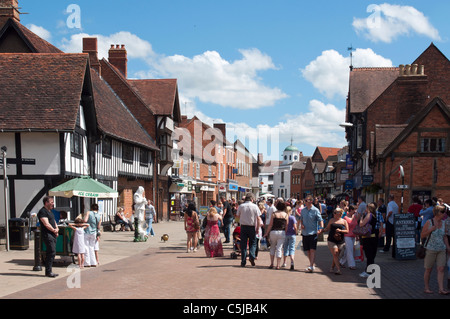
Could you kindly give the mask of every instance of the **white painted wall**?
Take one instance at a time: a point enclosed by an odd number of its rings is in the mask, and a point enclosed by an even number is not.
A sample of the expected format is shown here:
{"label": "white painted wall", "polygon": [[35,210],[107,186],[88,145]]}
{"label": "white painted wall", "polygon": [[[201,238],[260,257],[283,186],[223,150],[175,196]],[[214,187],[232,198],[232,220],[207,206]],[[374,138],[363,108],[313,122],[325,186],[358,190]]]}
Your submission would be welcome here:
{"label": "white painted wall", "polygon": [[[36,165],[22,165],[22,171],[24,175],[58,175],[61,169],[60,160],[59,133],[21,133],[22,154],[22,158],[31,158],[36,160]],[[70,141],[69,143],[69,150],[70,148]]]}

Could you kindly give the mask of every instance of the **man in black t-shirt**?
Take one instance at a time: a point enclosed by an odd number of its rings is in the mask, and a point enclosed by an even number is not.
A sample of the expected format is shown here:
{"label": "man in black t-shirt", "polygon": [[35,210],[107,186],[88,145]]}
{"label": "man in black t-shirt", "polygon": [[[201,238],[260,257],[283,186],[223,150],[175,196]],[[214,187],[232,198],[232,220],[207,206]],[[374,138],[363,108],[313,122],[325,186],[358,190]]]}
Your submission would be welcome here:
{"label": "man in black t-shirt", "polygon": [[223,243],[229,243],[230,241],[230,231],[231,225],[233,221],[233,214],[232,209],[230,203],[224,198],[226,197],[221,197],[221,200],[223,204],[223,229],[225,238],[225,242]]}
{"label": "man in black t-shirt", "polygon": [[52,267],[53,263],[56,253],[56,242],[58,235],[59,230],[54,216],[51,210],[53,209],[54,205],[54,201],[52,197],[45,196],[43,199],[44,206],[38,212],[37,216],[41,224],[41,235],[46,247],[45,272],[45,276],[54,278],[59,275],[52,272]]}

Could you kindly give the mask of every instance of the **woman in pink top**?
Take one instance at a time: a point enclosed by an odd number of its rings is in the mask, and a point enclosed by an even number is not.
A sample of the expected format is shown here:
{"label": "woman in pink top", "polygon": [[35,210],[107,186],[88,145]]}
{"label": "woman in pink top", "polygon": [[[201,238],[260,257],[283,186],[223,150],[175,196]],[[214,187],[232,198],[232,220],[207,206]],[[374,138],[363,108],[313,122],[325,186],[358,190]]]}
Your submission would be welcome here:
{"label": "woman in pink top", "polygon": [[347,214],[344,218],[347,222],[349,227],[349,232],[344,235],[345,243],[345,254],[340,260],[341,266],[344,266],[347,262],[349,269],[354,270],[356,269],[356,266],[354,257],[354,253],[355,235],[353,234],[353,230],[358,222],[358,218],[353,218],[356,212],[356,208],[352,205],[349,204]]}

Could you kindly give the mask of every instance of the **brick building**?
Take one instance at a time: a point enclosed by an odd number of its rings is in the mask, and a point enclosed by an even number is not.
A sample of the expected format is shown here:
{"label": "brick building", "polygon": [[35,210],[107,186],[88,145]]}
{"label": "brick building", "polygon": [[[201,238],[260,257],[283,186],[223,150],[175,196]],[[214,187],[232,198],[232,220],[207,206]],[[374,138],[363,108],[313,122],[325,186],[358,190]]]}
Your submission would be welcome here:
{"label": "brick building", "polygon": [[[27,158],[32,159],[28,165],[11,166],[8,170],[8,178],[11,186],[10,197],[10,217],[17,217],[35,213],[42,205],[41,200],[48,190],[74,177],[87,175],[115,189],[120,191],[120,199],[105,199],[102,206],[106,215],[114,215],[117,205],[125,206],[127,215],[131,216],[133,208],[132,197],[126,192],[121,192],[130,181],[148,186],[148,182],[152,179],[153,158],[150,154],[159,150],[154,141],[145,131],[111,89],[99,76],[100,68],[93,58],[96,54],[97,39],[85,39],[84,43],[87,53],[75,54],[64,53],[29,30],[21,24],[18,18],[11,14],[0,30],[0,57],[10,70],[3,68],[2,87],[4,91],[0,97],[0,106],[5,119],[2,123],[2,141],[9,149],[7,161],[12,163],[27,154]],[[57,197],[56,202],[57,209],[68,211],[70,218],[89,207],[90,200],[77,198],[66,199]],[[15,12],[13,7],[9,7],[11,13]],[[124,158],[125,153],[132,157]],[[67,99],[73,96],[73,102]],[[51,167],[44,167],[48,163]]]}
{"label": "brick building", "polygon": [[[403,191],[405,206],[410,204],[413,196],[418,195],[423,199],[431,197],[443,197],[446,201],[450,196],[450,184],[444,175],[450,163],[448,143],[450,135],[448,114],[450,97],[450,63],[446,56],[432,43],[411,65],[401,65],[397,68],[383,68],[375,70],[362,70],[354,69],[350,71],[350,88],[347,106],[347,122],[352,124],[346,128],[349,150],[355,164],[354,173],[355,196],[360,193],[375,197],[394,194],[399,202],[402,191],[396,185],[408,185],[408,189]],[[404,167],[405,176],[403,182],[398,175],[400,165]],[[368,176],[374,180],[371,185],[363,185],[363,179]],[[374,78],[370,76],[376,73],[384,75]],[[359,77],[353,76],[360,73]]]}

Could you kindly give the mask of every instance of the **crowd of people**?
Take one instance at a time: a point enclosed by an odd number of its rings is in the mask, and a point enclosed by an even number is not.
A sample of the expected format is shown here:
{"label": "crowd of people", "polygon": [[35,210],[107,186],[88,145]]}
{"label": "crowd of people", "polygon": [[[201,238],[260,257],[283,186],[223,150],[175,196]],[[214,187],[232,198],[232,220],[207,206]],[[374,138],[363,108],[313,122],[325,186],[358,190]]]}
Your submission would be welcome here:
{"label": "crowd of people", "polygon": [[[356,270],[355,253],[361,253],[355,248],[358,241],[366,260],[366,268],[359,276],[366,278],[370,276],[369,266],[375,263],[377,252],[386,253],[392,250],[392,256],[395,257],[395,232],[394,215],[401,213],[393,195],[389,195],[387,206],[381,197],[377,202],[366,203],[364,196],[360,195],[354,205],[345,200],[333,203],[309,196],[301,200],[279,198],[275,199],[256,199],[251,192],[238,201],[228,200],[223,196],[218,202],[212,200],[206,216],[201,216],[192,202],[187,205],[183,213],[184,225],[187,235],[187,252],[197,252],[202,241],[206,257],[220,257],[224,256],[221,232],[224,236],[224,243],[232,243],[234,250],[240,258],[242,267],[246,266],[247,260],[254,267],[260,247],[269,250],[270,259],[268,268],[273,269],[287,268],[288,256],[290,263],[290,271],[295,269],[295,251],[301,246],[308,258],[309,266],[304,270],[312,274],[315,270],[315,257],[319,239],[325,232],[327,235],[327,245],[330,252],[330,272],[338,275],[342,275],[342,268]],[[449,293],[444,287],[444,276],[446,264],[450,268],[450,207],[440,198],[427,199],[423,204],[416,196],[411,204],[403,213],[413,214],[416,222],[416,246],[424,245],[426,252],[424,259],[424,293],[432,294],[429,284],[432,270],[436,265],[439,294],[448,295]],[[73,253],[77,254],[80,268],[97,266],[99,262],[98,252],[100,239],[101,219],[97,204],[92,204],[88,211],[80,215],[69,225],[74,231]],[[52,212],[54,204],[52,197],[45,197],[43,201],[44,205],[37,215],[41,224],[42,238],[46,246],[45,274],[49,277],[57,277],[52,271],[52,267],[59,230],[57,222]],[[150,200],[146,206],[147,236],[153,236],[152,222],[156,214]],[[124,217],[120,207],[117,213],[117,220],[121,220],[122,227],[133,227],[132,223]],[[300,234],[302,238],[297,248],[296,243]]]}
{"label": "crowd of people", "polygon": [[[369,266],[375,263],[377,252],[386,253],[392,250],[392,256],[395,257],[395,236],[394,216],[401,212],[393,194],[389,195],[387,205],[382,197],[375,202],[366,203],[365,196],[361,195],[354,204],[344,200],[326,203],[318,197],[309,196],[301,200],[279,198],[275,199],[257,199],[249,192],[241,201],[227,200],[222,197],[220,202],[211,201],[211,205],[202,225],[194,204],[191,203],[185,213],[185,228],[188,235],[187,251],[197,251],[199,237],[204,243],[206,257],[222,257],[223,253],[220,231],[224,233],[225,239],[224,243],[229,243],[232,233],[235,250],[239,253],[242,268],[246,266],[248,260],[253,267],[258,257],[259,248],[268,248],[270,257],[269,269],[287,268],[286,262],[289,257],[290,265],[289,269],[294,270],[295,256],[297,236],[301,235],[300,245],[308,257],[309,265],[304,271],[311,273],[315,271],[315,257],[319,238],[325,233],[331,261],[330,272],[338,275],[342,274],[342,268],[356,271],[355,248],[358,242],[366,259],[365,269],[359,276],[365,278],[370,276]],[[404,213],[414,214],[416,225],[416,244],[426,244],[427,253],[424,262],[424,293],[432,293],[429,288],[430,274],[434,266],[436,266],[440,294],[450,294],[444,287],[444,273],[446,264],[450,265],[450,217],[450,207],[439,198],[427,199],[423,206],[418,198],[414,198],[413,203]],[[235,226],[231,234],[231,224]]]}

